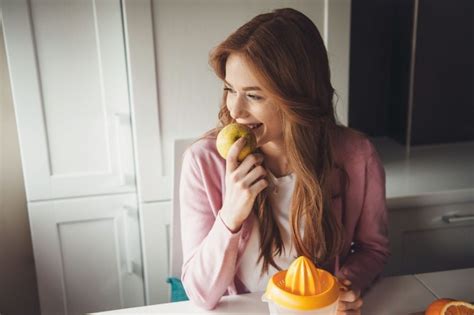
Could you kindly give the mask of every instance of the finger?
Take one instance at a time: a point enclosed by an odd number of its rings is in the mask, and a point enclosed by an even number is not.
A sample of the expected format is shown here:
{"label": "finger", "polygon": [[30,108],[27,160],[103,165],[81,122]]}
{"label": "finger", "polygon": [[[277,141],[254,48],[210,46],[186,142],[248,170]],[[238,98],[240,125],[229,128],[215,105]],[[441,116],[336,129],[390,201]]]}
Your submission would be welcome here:
{"label": "finger", "polygon": [[350,310],[346,311],[337,311],[337,315],[361,315],[361,311],[360,310],[358,311],[353,311]]}
{"label": "finger", "polygon": [[264,189],[268,186],[268,181],[265,179],[259,179],[255,184],[250,187],[250,192],[255,196],[257,195]]}
{"label": "finger", "polygon": [[347,290],[349,291],[345,291],[341,292],[340,297],[340,301],[347,302],[355,302],[359,297],[359,296],[356,291],[351,290]]}
{"label": "finger", "polygon": [[249,187],[260,178],[265,178],[265,177],[267,174],[267,172],[264,167],[260,166],[257,166],[246,175],[243,180],[243,183],[242,183],[244,187]]}
{"label": "finger", "polygon": [[238,159],[238,155],[245,145],[246,141],[246,137],[242,137],[232,144],[232,145],[228,152],[226,159],[226,170],[228,173],[232,172],[238,167],[239,163]]}
{"label": "finger", "polygon": [[345,286],[346,287],[350,287],[352,284],[353,283],[349,280],[345,278],[338,278],[339,283]]}
{"label": "finger", "polygon": [[338,305],[338,310],[341,311],[353,311],[360,310],[363,304],[363,300],[360,298],[353,302],[348,302],[340,301]]}
{"label": "finger", "polygon": [[340,291],[347,292],[345,291],[350,291],[350,288],[349,287],[344,285],[345,284],[340,283]]}
{"label": "finger", "polygon": [[255,153],[254,154],[250,154],[240,163],[239,167],[239,171],[243,171],[242,172],[244,176],[251,170],[256,166],[261,165],[264,159],[264,158],[263,154]]}

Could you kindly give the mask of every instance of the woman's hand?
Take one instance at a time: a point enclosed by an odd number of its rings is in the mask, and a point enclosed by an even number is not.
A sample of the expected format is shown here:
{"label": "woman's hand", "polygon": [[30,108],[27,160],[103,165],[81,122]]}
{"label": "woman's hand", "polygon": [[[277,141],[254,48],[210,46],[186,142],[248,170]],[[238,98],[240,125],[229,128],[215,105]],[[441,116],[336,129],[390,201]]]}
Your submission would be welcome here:
{"label": "woman's hand", "polygon": [[341,285],[341,291],[337,313],[339,315],[361,315],[361,309],[363,302],[360,296],[361,294],[360,290],[351,289],[351,281],[344,279],[340,279],[339,281]]}
{"label": "woman's hand", "polygon": [[221,218],[229,229],[234,232],[238,231],[244,221],[249,215],[257,195],[268,186],[268,181],[264,178],[267,174],[266,170],[261,166],[263,159],[263,155],[259,154],[249,154],[239,165],[238,156],[245,144],[245,138],[242,137],[233,144],[228,153],[226,161],[226,177],[225,175],[226,190],[222,208],[220,212]]}

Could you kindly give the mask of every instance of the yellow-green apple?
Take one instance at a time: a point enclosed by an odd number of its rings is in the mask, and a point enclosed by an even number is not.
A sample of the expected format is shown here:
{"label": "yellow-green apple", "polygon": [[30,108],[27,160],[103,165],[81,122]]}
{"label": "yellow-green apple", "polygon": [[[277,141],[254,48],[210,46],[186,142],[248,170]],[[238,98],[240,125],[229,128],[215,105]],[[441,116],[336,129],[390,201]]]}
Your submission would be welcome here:
{"label": "yellow-green apple", "polygon": [[239,138],[244,137],[246,138],[246,143],[244,147],[240,152],[238,157],[238,161],[243,161],[245,157],[252,153],[256,148],[256,138],[254,134],[250,128],[245,125],[236,123],[231,123],[222,129],[217,136],[216,142],[216,146],[219,153],[225,160],[229,150],[233,143],[237,141]]}

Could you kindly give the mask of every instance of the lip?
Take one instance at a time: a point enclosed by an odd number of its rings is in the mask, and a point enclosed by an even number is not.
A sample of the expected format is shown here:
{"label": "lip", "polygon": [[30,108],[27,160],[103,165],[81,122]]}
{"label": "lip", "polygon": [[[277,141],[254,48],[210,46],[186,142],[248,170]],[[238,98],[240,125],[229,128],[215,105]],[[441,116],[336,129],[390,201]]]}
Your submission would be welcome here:
{"label": "lip", "polygon": [[240,122],[236,121],[237,123],[243,125],[247,125],[260,124],[260,122]]}

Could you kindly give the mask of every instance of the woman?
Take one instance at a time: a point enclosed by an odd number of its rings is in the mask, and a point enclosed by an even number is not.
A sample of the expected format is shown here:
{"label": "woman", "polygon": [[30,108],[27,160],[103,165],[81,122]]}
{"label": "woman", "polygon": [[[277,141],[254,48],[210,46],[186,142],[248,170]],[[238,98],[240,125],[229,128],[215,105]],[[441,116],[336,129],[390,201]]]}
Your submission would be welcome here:
{"label": "woman", "polygon": [[[317,27],[304,14],[292,9],[280,9],[270,13],[259,15],[233,33],[213,51],[210,57],[210,64],[224,83],[223,97],[219,115],[220,126],[189,147],[184,155],[180,191],[183,255],[182,281],[190,299],[204,308],[213,309],[223,295],[263,291],[269,278],[278,270],[287,269],[292,260],[301,254],[312,259],[314,263],[338,276],[344,285],[338,308],[339,314],[359,314],[362,303],[361,294],[381,271],[389,255],[385,198],[385,177],[383,168],[374,147],[366,137],[348,128],[337,125],[332,102],[334,90],[331,85],[327,54]],[[257,138],[257,151],[238,163],[237,157],[244,144],[241,138],[232,146],[226,161],[217,154],[215,142],[216,135],[222,127],[233,122],[249,125]]]}

